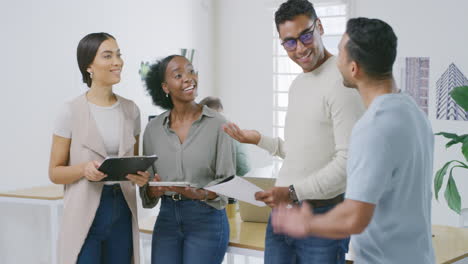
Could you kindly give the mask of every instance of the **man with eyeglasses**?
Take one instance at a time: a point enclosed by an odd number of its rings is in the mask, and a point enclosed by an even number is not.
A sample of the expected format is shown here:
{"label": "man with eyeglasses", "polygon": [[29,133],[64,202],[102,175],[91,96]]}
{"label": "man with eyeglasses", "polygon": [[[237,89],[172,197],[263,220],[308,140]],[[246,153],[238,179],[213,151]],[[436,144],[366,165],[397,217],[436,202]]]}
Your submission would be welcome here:
{"label": "man with eyeglasses", "polygon": [[[324,28],[311,3],[306,0],[289,0],[281,5],[275,14],[275,21],[281,42],[290,59],[299,65],[303,70],[292,83],[289,92],[289,101],[285,124],[285,139],[267,137],[254,130],[242,130],[232,123],[223,126],[227,134],[241,142],[255,144],[271,153],[284,159],[274,188],[256,194],[256,199],[264,202],[274,209],[281,203],[306,203],[311,205],[314,214],[321,214],[330,210],[343,200],[346,182],[346,164],[349,138],[352,128],[363,112],[364,108],[357,92],[343,87],[341,75],[336,66],[336,58],[325,48],[321,37],[324,33]],[[269,220],[265,242],[265,263],[269,264],[318,263],[322,264],[335,263],[345,263],[345,254],[348,249],[349,238],[339,239],[327,239],[314,236],[298,239],[285,235],[274,233]]]}
{"label": "man with eyeglasses", "polygon": [[422,111],[411,97],[399,91],[394,80],[392,70],[397,53],[397,38],[391,26],[380,19],[352,18],[347,23],[347,29],[339,44],[338,67],[343,76],[343,84],[350,88],[357,89],[367,109],[363,116],[356,124],[352,132],[347,170],[348,176],[345,201],[325,214],[315,215],[306,204],[299,208],[290,208],[286,205],[279,206],[271,216],[275,232],[286,233],[295,237],[303,237],[312,234],[323,237],[340,238],[351,235],[355,264],[435,264],[431,233],[431,216],[434,137],[431,126],[426,114]]}

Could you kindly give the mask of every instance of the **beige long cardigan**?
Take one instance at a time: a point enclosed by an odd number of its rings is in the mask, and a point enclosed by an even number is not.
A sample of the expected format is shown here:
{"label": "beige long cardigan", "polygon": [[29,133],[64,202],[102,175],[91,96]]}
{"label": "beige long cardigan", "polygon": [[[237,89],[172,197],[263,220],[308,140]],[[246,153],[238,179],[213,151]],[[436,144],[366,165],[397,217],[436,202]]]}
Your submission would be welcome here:
{"label": "beige long cardigan", "polygon": [[[63,215],[58,243],[58,262],[62,264],[69,264],[76,263],[78,255],[83,245],[95,216],[98,206],[99,206],[103,183],[91,182],[84,178],[82,178],[76,182],[64,185],[64,202]],[[72,122],[72,137],[70,151],[69,165],[73,165],[94,160],[102,161],[107,155],[102,139],[99,133],[95,122],[89,110],[89,107],[85,93],[71,102]],[[136,141],[134,135],[134,121],[136,117],[135,104],[131,101],[121,97],[117,96],[120,103],[124,118],[120,130],[120,139],[119,156],[130,156],[134,154],[134,145]],[[139,232],[137,216],[136,195],[136,188],[134,184],[130,182],[121,182],[120,184],[126,201],[132,213],[133,251],[133,263],[139,263]]]}

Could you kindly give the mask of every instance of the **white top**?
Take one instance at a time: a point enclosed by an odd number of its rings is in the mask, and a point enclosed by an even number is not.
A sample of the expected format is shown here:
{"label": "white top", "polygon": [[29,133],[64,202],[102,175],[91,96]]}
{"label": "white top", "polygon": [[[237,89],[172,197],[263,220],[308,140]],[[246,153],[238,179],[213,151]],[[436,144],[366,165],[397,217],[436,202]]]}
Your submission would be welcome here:
{"label": "white top", "polygon": [[361,116],[364,110],[363,104],[357,90],[343,87],[341,75],[336,65],[336,58],[333,56],[312,72],[300,74],[292,83],[289,92],[289,101],[285,124],[285,140],[262,136],[258,146],[268,151],[272,154],[285,158],[276,182],[276,186],[288,186],[293,184],[299,199],[330,199],[344,192],[346,183],[346,162],[349,139],[353,125]]}
{"label": "white top", "polygon": [[357,122],[352,132],[347,170],[348,174],[348,184],[345,198],[375,204],[375,210],[371,222],[362,234],[352,236],[352,243],[357,263],[369,264],[373,263],[390,264],[408,264],[419,263],[430,264],[435,262],[431,234],[431,207],[432,195],[431,191],[433,170],[434,135],[427,117],[410,97],[404,94],[389,94],[376,97],[360,121]]}
{"label": "white top", "polygon": [[[96,123],[99,132],[103,141],[108,157],[117,157],[119,151],[123,113],[120,104],[120,100],[111,106],[105,107],[96,105],[88,101],[90,112]],[[60,111],[55,124],[54,134],[66,138],[72,138],[72,129],[71,125],[72,123],[71,119],[72,115],[69,103],[65,103]],[[140,134],[140,116],[139,109],[135,107],[138,116],[135,120],[135,128],[134,135],[136,136]],[[116,182],[107,182],[104,184],[113,184]]]}
{"label": "white top", "polygon": [[119,147],[120,143],[120,129],[115,129],[121,127],[122,121],[122,116],[120,113],[120,102],[118,101],[111,106],[107,107],[99,106],[92,103],[88,102],[90,109],[91,114],[95,120],[97,125],[98,130],[100,133],[107,153],[109,157],[114,157],[118,156]]}

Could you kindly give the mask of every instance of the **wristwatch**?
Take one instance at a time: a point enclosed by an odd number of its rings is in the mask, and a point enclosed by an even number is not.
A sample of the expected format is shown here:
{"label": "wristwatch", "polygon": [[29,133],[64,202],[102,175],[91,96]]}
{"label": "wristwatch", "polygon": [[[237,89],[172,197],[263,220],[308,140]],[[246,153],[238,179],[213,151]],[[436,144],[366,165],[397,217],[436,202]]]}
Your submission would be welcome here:
{"label": "wristwatch", "polygon": [[290,200],[294,203],[298,203],[299,201],[295,190],[293,185],[290,185],[289,188],[289,196]]}

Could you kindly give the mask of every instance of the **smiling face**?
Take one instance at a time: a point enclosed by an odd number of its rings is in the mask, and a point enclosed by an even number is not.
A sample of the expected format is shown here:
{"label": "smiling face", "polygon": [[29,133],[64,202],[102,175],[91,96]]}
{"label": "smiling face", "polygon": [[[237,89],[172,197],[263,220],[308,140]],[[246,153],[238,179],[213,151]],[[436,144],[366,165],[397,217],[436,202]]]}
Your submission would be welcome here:
{"label": "smiling face", "polygon": [[184,103],[193,102],[197,95],[197,90],[198,78],[197,74],[194,69],[193,65],[184,57],[180,56],[176,56],[169,62],[166,68],[165,77],[165,81],[162,86],[166,94],[168,94],[171,96],[173,103],[178,102]]}
{"label": "smiling face", "polygon": [[[303,69],[304,72],[309,72],[315,69],[320,61],[325,57],[325,50],[322,41],[321,36],[323,33],[323,28],[319,19],[317,19],[313,35],[313,39],[310,44],[304,45],[301,41],[297,41],[297,47],[291,51],[287,51],[288,56]],[[289,39],[297,39],[302,34],[308,32],[313,25],[314,20],[305,15],[299,15],[290,20],[289,20],[279,25],[278,29],[281,42],[287,41]]]}
{"label": "smiling face", "polygon": [[120,50],[117,43],[115,39],[109,38],[101,43],[94,59],[92,63],[88,67],[87,71],[92,73],[92,85],[105,86],[111,86],[115,84],[120,82],[121,76],[121,72],[123,65],[123,59],[122,61]]}

